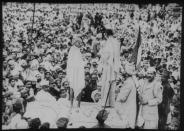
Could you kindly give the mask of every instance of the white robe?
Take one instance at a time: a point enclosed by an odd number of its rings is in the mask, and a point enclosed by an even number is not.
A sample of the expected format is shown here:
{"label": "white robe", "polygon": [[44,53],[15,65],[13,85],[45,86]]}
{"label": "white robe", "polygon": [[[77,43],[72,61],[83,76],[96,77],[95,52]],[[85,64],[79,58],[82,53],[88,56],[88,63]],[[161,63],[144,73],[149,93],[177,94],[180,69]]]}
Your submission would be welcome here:
{"label": "white robe", "polygon": [[69,80],[70,86],[74,91],[74,97],[77,97],[83,88],[84,88],[85,84],[85,75],[84,68],[85,64],[82,58],[82,53],[81,55],[80,49],[75,46],[72,46],[70,50],[68,55],[67,70],[67,79]]}
{"label": "white robe", "polygon": [[[115,72],[117,73],[119,72],[120,64],[120,46],[119,42],[115,39],[113,38],[109,38],[105,46],[102,50],[101,52],[102,58],[103,68],[102,77],[102,81],[101,100],[101,104],[104,105],[105,105],[106,97],[107,99],[108,91],[110,86],[109,82],[115,80],[116,78]],[[112,88],[111,88],[107,102],[107,106],[114,106],[115,100],[115,94],[114,85],[115,87],[114,83]]]}
{"label": "white robe", "polygon": [[132,78],[128,78],[125,82],[123,87],[121,88],[120,92],[117,97],[116,101],[115,108],[120,118],[122,123],[122,127],[125,128],[130,128],[134,129],[135,128],[136,116],[136,90],[135,83],[134,83]]}

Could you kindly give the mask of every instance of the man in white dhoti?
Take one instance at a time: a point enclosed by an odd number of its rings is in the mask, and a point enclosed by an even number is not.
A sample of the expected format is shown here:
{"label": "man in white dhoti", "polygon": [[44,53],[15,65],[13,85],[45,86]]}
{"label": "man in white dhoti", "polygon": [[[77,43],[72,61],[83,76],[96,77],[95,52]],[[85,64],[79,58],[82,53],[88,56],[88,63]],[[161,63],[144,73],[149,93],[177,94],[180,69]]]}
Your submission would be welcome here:
{"label": "man in white dhoti", "polygon": [[78,107],[80,107],[81,92],[85,85],[85,79],[84,64],[85,66],[83,59],[82,60],[82,55],[80,51],[80,47],[82,46],[82,40],[78,37],[79,38],[74,38],[72,42],[73,44],[73,45],[70,49],[68,56],[67,67],[67,78],[70,84],[70,86],[73,91],[71,95],[73,95],[73,100],[71,102],[71,107],[73,107],[73,101],[74,99],[74,104],[76,104],[78,100],[77,108]]}
{"label": "man in white dhoti", "polygon": [[[100,52],[103,66],[102,78],[102,82],[101,99],[101,103],[103,107],[105,104],[106,99],[107,99],[107,103],[106,106],[110,106],[113,107],[115,102],[115,88],[114,86],[116,85],[115,81],[118,71],[119,73],[120,65],[120,44],[114,37],[113,39],[113,34],[112,30],[108,29],[107,32],[107,37],[108,37],[107,41],[105,45]],[[112,86],[109,93],[109,97],[108,95],[107,97],[110,86],[110,83],[112,83]]]}

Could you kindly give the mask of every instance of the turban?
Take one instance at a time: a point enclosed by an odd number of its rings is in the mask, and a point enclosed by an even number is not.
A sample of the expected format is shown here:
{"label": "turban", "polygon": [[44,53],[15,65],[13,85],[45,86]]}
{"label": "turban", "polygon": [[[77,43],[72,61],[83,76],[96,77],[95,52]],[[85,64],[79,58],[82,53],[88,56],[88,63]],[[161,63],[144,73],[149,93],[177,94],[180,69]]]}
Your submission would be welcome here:
{"label": "turban", "polygon": [[134,69],[134,64],[132,63],[128,63],[130,62],[126,63],[125,67],[125,71],[129,74],[132,74],[133,73],[135,68]]}
{"label": "turban", "polygon": [[78,37],[74,38],[72,41],[72,45],[73,45],[77,42],[82,43],[82,39]]}
{"label": "turban", "polygon": [[92,92],[91,97],[93,100],[94,102],[95,100],[95,96],[97,95],[101,95],[100,92],[99,92],[96,90]]}
{"label": "turban", "polygon": [[34,59],[31,63],[31,67],[32,69],[36,69],[37,70],[39,66],[39,64],[38,60]]}

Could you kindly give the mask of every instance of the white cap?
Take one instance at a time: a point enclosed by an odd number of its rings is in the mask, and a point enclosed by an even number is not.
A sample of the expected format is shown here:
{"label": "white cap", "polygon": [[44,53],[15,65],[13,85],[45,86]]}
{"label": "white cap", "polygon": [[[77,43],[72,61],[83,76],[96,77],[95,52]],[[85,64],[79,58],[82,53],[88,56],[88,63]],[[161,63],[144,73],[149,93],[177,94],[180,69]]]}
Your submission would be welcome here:
{"label": "white cap", "polygon": [[147,71],[147,73],[151,73],[156,72],[156,69],[153,67],[149,67]]}

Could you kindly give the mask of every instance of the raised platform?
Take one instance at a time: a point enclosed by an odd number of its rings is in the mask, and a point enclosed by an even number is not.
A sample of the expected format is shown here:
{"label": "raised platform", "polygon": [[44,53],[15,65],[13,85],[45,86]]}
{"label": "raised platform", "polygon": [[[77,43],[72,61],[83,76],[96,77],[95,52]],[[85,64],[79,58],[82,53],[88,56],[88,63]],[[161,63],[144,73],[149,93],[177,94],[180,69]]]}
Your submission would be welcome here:
{"label": "raised platform", "polygon": [[[76,112],[74,108],[74,112],[73,110],[72,113],[70,117],[70,122],[68,126],[68,128],[79,128],[81,126],[85,126],[86,128],[90,128],[94,126],[98,123],[96,119],[97,114],[101,108],[95,103],[83,102],[81,102],[81,106],[79,112]],[[117,114],[114,109],[115,108],[108,108],[107,106],[106,110],[109,111],[109,115],[105,123],[113,128],[122,128],[121,120],[119,118]]]}

